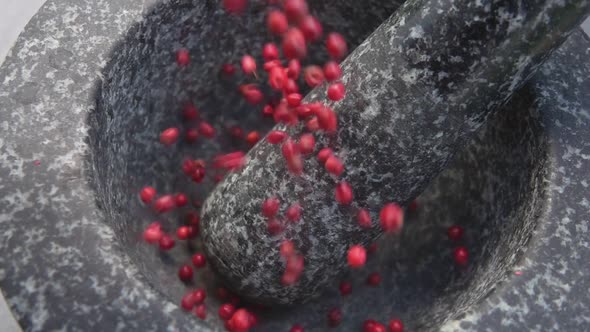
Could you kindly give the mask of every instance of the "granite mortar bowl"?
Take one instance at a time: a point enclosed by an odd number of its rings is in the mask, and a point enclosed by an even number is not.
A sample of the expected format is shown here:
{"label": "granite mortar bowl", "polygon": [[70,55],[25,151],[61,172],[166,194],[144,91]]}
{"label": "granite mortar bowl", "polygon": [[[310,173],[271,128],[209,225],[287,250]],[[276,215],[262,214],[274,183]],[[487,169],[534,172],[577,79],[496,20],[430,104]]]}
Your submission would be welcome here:
{"label": "granite mortar bowl", "polygon": [[[245,104],[237,91],[238,83],[248,81],[240,75],[225,77],[219,72],[223,62],[234,62],[244,54],[258,54],[268,37],[264,30],[264,7],[255,7],[246,15],[239,17],[228,16],[209,2],[168,4],[160,6],[140,24],[129,31],[125,40],[115,49],[103,74],[104,81],[97,95],[97,107],[90,120],[92,130],[90,134],[98,201],[118,239],[146,279],[170,300],[177,303],[188,288],[205,286],[209,295],[209,324],[221,328],[223,323],[214,316],[220,301],[213,296],[219,285],[213,272],[208,269],[198,272],[195,284],[184,285],[175,277],[178,265],[190,262],[191,254],[202,250],[199,243],[182,243],[170,253],[163,253],[140,241],[143,228],[155,220],[162,221],[169,232],[179,225],[189,208],[159,217],[139,202],[136,194],[143,185],[152,185],[162,192],[188,192],[201,203],[215,184],[209,180],[197,186],[179,171],[184,157],[208,159],[217,153],[245,149],[246,145],[229,138],[228,127],[239,124],[245,131],[256,130],[265,133],[273,126],[270,120],[261,120],[260,109]],[[340,280],[334,280],[334,287],[320,299],[297,307],[262,311],[261,331],[287,330],[290,324],[300,323],[312,330],[326,327],[326,308],[342,307],[344,314],[343,329],[354,329],[369,317],[382,321],[397,315],[415,330],[435,330],[445,319],[455,316],[485,296],[514,265],[535,227],[544,197],[543,181],[547,144],[539,123],[529,111],[531,98],[524,93],[490,123],[418,200],[419,210],[409,213],[407,226],[399,242],[385,238],[379,244],[379,252],[362,272],[341,277],[353,281],[353,295],[342,299],[336,290]],[[350,2],[313,2],[314,10],[326,24],[326,30],[344,31],[353,46],[361,42],[393,8],[378,7],[386,1],[373,1],[368,7]],[[179,117],[183,104],[189,101],[198,106],[202,117],[214,125],[221,139],[207,140],[202,138],[195,144],[180,143],[173,148],[162,146],[158,141],[158,135],[163,129],[173,126],[187,127]],[[467,268],[459,268],[453,265],[452,252],[455,245],[446,238],[446,228],[455,223],[467,229],[464,244],[470,249],[471,261]],[[174,62],[174,51],[180,47],[189,48],[193,61],[188,68],[178,68]],[[376,271],[383,275],[383,285],[377,288],[368,287],[363,283],[369,273]],[[316,64],[325,61],[323,54],[316,49],[310,60]],[[362,21],[348,19],[349,12],[361,13]]]}
{"label": "granite mortar bowl", "polygon": [[[239,123],[244,129],[268,130],[273,124],[260,120],[259,110],[242,104],[235,91],[237,82],[220,77],[219,66],[250,51],[258,56],[262,39],[263,9],[255,6],[244,18],[228,17],[220,10],[218,1],[74,0],[49,0],[27,26],[0,69],[0,121],[4,133],[0,141],[0,288],[19,323],[26,331],[224,331],[215,311],[221,302],[214,295],[218,280],[209,269],[198,272],[194,285],[185,286],[175,277],[179,263],[188,261],[191,253],[201,249],[198,244],[180,245],[167,255],[141,241],[142,228],[159,218],[170,231],[179,221],[180,215],[157,216],[138,202],[137,191],[146,184],[155,185],[160,192],[187,191],[203,200],[214,184],[193,185],[178,172],[184,156],[206,157],[223,150],[245,147],[224,139],[164,149],[158,142],[160,130],[180,123],[179,110],[190,99],[201,108],[202,117],[213,123],[221,134],[227,124]],[[538,330],[583,331],[588,327],[590,234],[587,173],[590,168],[590,116],[590,61],[590,39],[577,30],[520,92],[471,142],[418,199],[418,211],[408,214],[407,226],[397,243],[382,238],[377,253],[362,272],[341,277],[353,283],[353,295],[342,299],[337,292],[338,281],[320,298],[292,308],[275,308],[261,312],[259,331],[287,331],[293,323],[300,323],[309,331],[327,331],[326,314],[331,307],[341,306],[345,315],[338,331],[358,331],[367,317],[384,322],[393,316],[402,318],[409,331],[519,331]],[[353,48],[401,4],[393,1],[326,0],[310,2],[329,30],[336,29],[347,36]],[[204,322],[179,308],[178,303],[186,288],[207,287],[209,316]],[[464,243],[470,250],[470,264],[464,269],[452,265],[452,246],[444,233],[450,224],[459,224],[467,230]],[[180,71],[174,64],[174,51],[181,46],[190,49],[194,64]],[[384,281],[378,289],[364,286],[368,272],[381,271]],[[312,59],[323,60],[323,55],[315,49]]]}

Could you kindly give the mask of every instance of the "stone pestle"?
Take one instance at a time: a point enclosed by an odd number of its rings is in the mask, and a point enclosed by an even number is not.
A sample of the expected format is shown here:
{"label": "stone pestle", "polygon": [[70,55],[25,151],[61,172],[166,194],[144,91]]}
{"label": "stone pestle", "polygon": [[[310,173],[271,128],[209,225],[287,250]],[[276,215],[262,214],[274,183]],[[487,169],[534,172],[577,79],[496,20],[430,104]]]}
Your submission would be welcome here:
{"label": "stone pestle", "polygon": [[[244,298],[258,303],[286,305],[306,301],[319,295],[327,285],[336,283],[336,277],[347,268],[346,255],[349,248],[356,244],[368,245],[383,233],[378,222],[380,208],[390,201],[406,206],[439,174],[487,118],[507,102],[515,91],[531,77],[547,57],[588,14],[590,1],[532,0],[473,1],[469,0],[410,0],[388,19],[342,63],[343,78],[347,91],[344,99],[335,103],[326,100],[326,86],[316,88],[304,99],[306,103],[320,101],[331,107],[338,114],[338,130],[335,135],[317,134],[317,147],[331,147],[344,163],[346,171],[338,178],[329,175],[315,156],[305,158],[303,175],[297,176],[289,173],[279,145],[271,145],[264,139],[249,152],[246,167],[228,176],[209,196],[202,209],[202,235],[209,261],[228,287]],[[261,203],[272,195],[281,201],[281,216],[290,204],[299,203],[303,209],[298,223],[286,223],[282,234],[271,236],[267,229],[267,220],[261,213]],[[279,254],[280,242],[290,239],[304,258],[305,266],[300,278],[294,285],[286,286],[280,282],[286,264]],[[342,179],[353,187],[354,201],[350,206],[339,205],[334,198],[334,187]],[[368,230],[361,229],[355,220],[358,208],[369,209],[374,227]],[[278,126],[296,140],[305,130],[304,126],[290,128]]]}

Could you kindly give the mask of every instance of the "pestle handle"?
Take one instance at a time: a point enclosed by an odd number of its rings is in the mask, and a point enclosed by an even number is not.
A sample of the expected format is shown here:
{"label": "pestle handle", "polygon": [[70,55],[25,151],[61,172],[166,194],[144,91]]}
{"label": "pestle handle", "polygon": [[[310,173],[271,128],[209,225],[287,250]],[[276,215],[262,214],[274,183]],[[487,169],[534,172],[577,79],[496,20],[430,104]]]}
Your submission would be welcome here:
{"label": "pestle handle", "polygon": [[[376,223],[380,209],[389,201],[405,205],[418,195],[444,167],[475,131],[523,85],[548,56],[588,14],[590,2],[582,0],[473,1],[469,0],[409,0],[342,63],[343,81],[347,90],[345,98],[335,104],[325,101],[325,86],[315,89],[304,99],[306,103],[321,101],[332,107],[338,115],[338,132],[335,136],[317,135],[318,146],[333,148],[346,167],[345,173],[337,179],[329,175],[315,157],[305,159],[303,175],[295,176],[288,172],[280,147],[261,141],[248,155],[249,162],[242,170],[229,176],[210,195],[203,208],[202,235],[212,266],[235,292],[248,299],[265,304],[289,304],[314,298],[347,267],[346,252],[354,244],[368,245],[383,232]],[[302,207],[302,217],[298,223],[287,225],[282,235],[270,236],[265,219],[260,212],[262,202],[273,195],[281,201],[281,211],[297,201]],[[280,283],[285,266],[279,254],[279,246],[283,239],[292,240],[305,259],[305,269],[296,284],[286,287]],[[334,186],[343,179],[353,187],[354,201],[351,206],[343,206],[334,201]],[[360,207],[370,210],[374,227],[364,231],[356,223],[356,212]],[[284,129],[295,139],[306,130],[302,127]]]}

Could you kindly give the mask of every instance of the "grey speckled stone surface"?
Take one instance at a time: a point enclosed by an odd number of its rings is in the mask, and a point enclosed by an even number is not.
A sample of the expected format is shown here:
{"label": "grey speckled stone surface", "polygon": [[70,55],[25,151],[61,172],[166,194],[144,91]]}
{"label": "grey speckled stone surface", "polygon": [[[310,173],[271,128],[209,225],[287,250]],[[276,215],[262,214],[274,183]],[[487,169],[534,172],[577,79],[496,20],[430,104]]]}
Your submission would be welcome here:
{"label": "grey speckled stone surface", "polygon": [[[326,331],[325,314],[330,307],[340,305],[346,313],[342,331],[356,330],[367,316],[383,321],[394,315],[402,317],[410,330],[485,331],[545,330],[582,331],[590,324],[588,289],[590,285],[585,258],[589,256],[588,190],[590,101],[586,92],[590,90],[590,40],[577,31],[509,105],[423,194],[419,212],[409,216],[408,227],[399,242],[408,248],[401,252],[395,243],[381,243],[380,256],[370,261],[370,270],[380,267],[385,277],[383,288],[369,289],[361,286],[364,275],[348,276],[353,280],[355,297],[341,300],[332,288],[326,295],[302,308],[264,314],[259,331],[284,331],[294,322],[302,322],[308,331]],[[91,188],[87,177],[95,179],[95,173],[84,168],[86,157],[99,150],[85,139],[100,127],[88,128],[88,115],[97,110],[95,86],[102,85],[103,69],[132,28],[152,7],[142,1],[70,1],[49,1],[33,19],[0,69],[0,123],[2,127],[0,174],[0,285],[14,314],[26,331],[200,331],[223,330],[213,316],[205,324],[179,310],[176,283],[154,252],[140,248],[138,229],[150,222],[145,215],[132,215],[138,206],[104,204],[102,210],[96,206],[95,197],[104,203],[110,196],[126,198],[135,194],[144,174],[121,168],[120,181],[104,182],[103,189]],[[444,227],[456,222],[468,227],[467,244],[473,249],[472,265],[464,271],[450,269],[450,245],[444,241]],[[141,158],[124,152],[133,150],[114,138],[125,131],[103,139],[114,147],[104,158]],[[175,1],[164,5],[176,8],[176,16],[196,4]],[[509,188],[512,193],[532,186],[537,190],[520,192],[518,196],[494,194],[497,188]],[[487,154],[478,153],[481,146],[487,147]],[[513,276],[513,270],[522,270],[522,276]],[[207,301],[212,313],[216,302]],[[401,254],[392,259],[390,249]],[[442,276],[433,283],[432,274]],[[474,205],[464,205],[468,198]]]}
{"label": "grey speckled stone surface", "polygon": [[[211,263],[238,294],[265,304],[290,304],[307,300],[317,295],[347,268],[346,252],[354,244],[369,245],[380,233],[380,226],[365,231],[356,224],[357,209],[369,209],[375,222],[384,203],[395,202],[404,206],[417,196],[447,166],[448,162],[490,115],[504,105],[511,96],[534,72],[555,47],[559,46],[572,29],[579,26],[590,9],[590,2],[534,1],[457,1],[422,0],[407,2],[351,54],[342,65],[344,82],[349,92],[343,100],[331,104],[325,94],[326,86],[319,87],[306,97],[307,102],[319,101],[331,106],[338,115],[339,130],[335,137],[315,134],[319,147],[331,147],[347,168],[341,177],[330,176],[316,158],[307,158],[302,177],[289,174],[279,145],[262,142],[250,151],[248,164],[243,170],[227,178],[209,197],[203,209],[203,236]],[[287,223],[284,235],[270,235],[267,229],[265,217],[260,213],[262,202],[270,196],[277,196],[285,207],[296,202],[303,207],[301,220],[295,225]],[[286,287],[280,282],[285,263],[278,253],[279,243],[285,238],[293,241],[305,259],[305,268],[297,284]],[[334,188],[339,181],[347,181],[355,191],[352,206],[342,206],[334,198]],[[308,129],[302,125],[288,131],[295,140]]]}

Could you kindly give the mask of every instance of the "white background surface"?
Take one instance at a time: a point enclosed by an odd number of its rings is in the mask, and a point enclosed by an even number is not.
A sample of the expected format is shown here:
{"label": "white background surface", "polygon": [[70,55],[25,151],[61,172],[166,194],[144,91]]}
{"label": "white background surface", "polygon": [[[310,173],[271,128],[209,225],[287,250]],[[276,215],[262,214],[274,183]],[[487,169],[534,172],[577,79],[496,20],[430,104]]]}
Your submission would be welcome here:
{"label": "white background surface", "polygon": [[[27,23],[38,10],[45,0],[0,0],[0,63],[2,63],[5,57],[20,33]],[[1,293],[0,294],[0,332],[10,332],[21,331],[8,309]],[[585,31],[590,35],[590,18],[582,25]]]}

